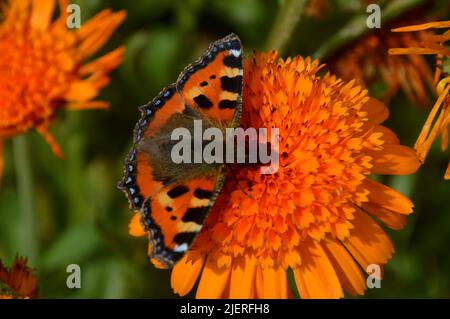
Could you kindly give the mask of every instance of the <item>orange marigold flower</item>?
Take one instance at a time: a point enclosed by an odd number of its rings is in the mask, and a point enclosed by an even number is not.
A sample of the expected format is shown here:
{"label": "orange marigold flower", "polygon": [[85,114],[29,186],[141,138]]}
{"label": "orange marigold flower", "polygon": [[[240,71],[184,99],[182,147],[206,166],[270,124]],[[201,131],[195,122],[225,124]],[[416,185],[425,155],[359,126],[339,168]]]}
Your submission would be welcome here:
{"label": "orange marigold flower", "polygon": [[7,269],[0,260],[0,299],[23,298],[36,298],[38,293],[37,282],[34,271],[27,266],[27,260],[24,258],[16,257],[11,268]]}
{"label": "orange marigold flower", "polygon": [[[10,0],[0,6],[0,50],[1,54],[0,63],[0,149],[2,148],[3,140],[34,128],[42,135],[57,156],[62,157],[62,153],[55,140],[48,130],[49,125],[54,118],[57,110],[63,108],[74,110],[93,108],[107,108],[108,103],[100,101],[92,101],[97,95],[100,89],[107,85],[109,81],[108,74],[121,63],[124,48],[120,47],[93,61],[85,63],[88,58],[104,45],[116,28],[125,19],[125,11],[114,13],[105,9],[78,29],[69,30],[66,25],[68,0],[59,0],[59,18],[53,19],[56,0]],[[3,160],[0,152],[0,165]]]}
{"label": "orange marigold flower", "polygon": [[[450,51],[446,46],[446,42],[450,40],[450,29],[441,34],[430,34],[426,37],[417,46],[413,46],[402,48],[393,48],[388,51],[392,55],[400,55],[404,54],[413,55],[435,55],[437,63],[434,80],[438,97],[429,115],[417,140],[415,146],[422,162],[424,161],[430,149],[433,142],[441,135],[441,148],[443,151],[447,150],[449,141],[450,121],[450,97],[449,93],[450,85],[450,74],[442,78],[442,58],[450,58]],[[429,29],[450,28],[450,21],[444,21],[440,22],[433,22],[393,29],[392,32],[422,32]],[[443,178],[450,180],[450,162]]]}
{"label": "orange marigold flower", "polygon": [[[407,215],[412,213],[413,205],[408,198],[396,191],[369,178],[369,174],[412,174],[420,165],[415,151],[401,144],[393,132],[380,124],[388,117],[388,111],[384,104],[367,96],[367,91],[351,82],[346,83],[329,74],[321,78],[317,74],[322,67],[318,62],[300,57],[279,59],[276,52],[255,55],[245,60],[242,127],[279,128],[280,171],[272,175],[261,175],[259,169],[254,167],[234,165],[235,178],[229,177],[206,222],[187,255],[174,266],[171,277],[172,289],[180,295],[186,295],[201,276],[197,291],[198,298],[284,298],[292,296],[287,279],[287,269],[292,268],[298,290],[303,298],[338,298],[343,296],[343,288],[353,295],[362,294],[366,288],[364,274],[369,264],[385,264],[391,257],[394,250],[390,239],[374,218],[393,229],[401,229],[405,224]],[[135,236],[145,236],[137,213],[130,223],[130,233]]]}
{"label": "orange marigold flower", "polygon": [[420,56],[393,56],[388,54],[388,48],[396,46],[412,47],[416,46],[430,35],[428,32],[424,31],[413,34],[393,34],[384,28],[376,31],[363,37],[333,59],[329,65],[331,70],[343,79],[348,81],[355,79],[357,83],[366,87],[381,80],[386,84],[387,88],[382,100],[388,102],[401,89],[409,100],[422,106],[426,104],[427,88],[433,90],[433,75],[424,58]]}

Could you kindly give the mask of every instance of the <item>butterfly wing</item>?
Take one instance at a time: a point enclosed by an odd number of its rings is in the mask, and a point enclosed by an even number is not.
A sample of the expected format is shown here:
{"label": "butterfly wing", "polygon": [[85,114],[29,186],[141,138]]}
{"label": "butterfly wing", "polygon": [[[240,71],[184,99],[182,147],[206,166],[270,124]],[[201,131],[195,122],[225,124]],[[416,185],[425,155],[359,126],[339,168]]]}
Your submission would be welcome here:
{"label": "butterfly wing", "polygon": [[[238,36],[230,35],[213,43],[201,58],[184,70],[175,84],[169,86],[159,93],[152,101],[140,108],[142,114],[134,130],[134,146],[126,158],[123,178],[118,186],[125,194],[133,211],[140,211],[142,228],[149,233],[149,255],[155,265],[161,268],[170,268],[181,258],[188,249],[201,228],[202,224],[220,191],[223,181],[222,166],[208,168],[203,164],[192,170],[191,176],[180,180],[179,176],[166,166],[156,165],[155,157],[161,157],[160,152],[150,152],[139,146],[146,144],[158,144],[161,139],[161,132],[174,128],[178,118],[188,116],[194,119],[205,119],[215,124],[234,127],[240,124],[242,81],[242,48]],[[158,163],[171,161],[170,156],[163,157]]]}
{"label": "butterfly wing", "polygon": [[141,209],[145,199],[146,199],[158,190],[162,189],[169,181],[157,178],[147,154],[139,150],[137,146],[146,138],[150,138],[156,135],[172,116],[183,112],[186,108],[183,98],[177,92],[173,84],[162,91],[150,102],[140,108],[141,116],[134,130],[134,146],[129,153],[125,161],[124,176],[117,186],[126,196],[130,204],[130,208],[134,211],[138,211]]}
{"label": "butterfly wing", "polygon": [[204,221],[207,215],[220,191],[223,180],[223,176],[215,176],[195,178],[185,182],[172,184],[166,187],[150,198],[145,201],[141,213],[141,222],[144,228],[149,234],[149,240],[151,249],[149,255],[154,264],[161,268],[171,268],[184,255],[191,245],[194,239],[201,229]]}
{"label": "butterfly wing", "polygon": [[180,75],[176,84],[177,90],[181,93],[187,104],[205,114],[207,118],[214,120],[225,127],[239,125],[242,101],[243,69],[242,55],[243,55],[241,42],[235,34],[230,35],[211,44],[208,50],[195,62],[186,68]]}

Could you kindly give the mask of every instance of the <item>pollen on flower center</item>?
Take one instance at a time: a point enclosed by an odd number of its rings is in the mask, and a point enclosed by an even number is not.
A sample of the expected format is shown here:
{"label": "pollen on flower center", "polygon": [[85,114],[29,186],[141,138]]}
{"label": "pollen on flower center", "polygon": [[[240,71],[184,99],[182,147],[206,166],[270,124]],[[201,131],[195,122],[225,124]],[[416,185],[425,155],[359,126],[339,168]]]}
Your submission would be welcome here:
{"label": "pollen on flower center", "polygon": [[369,101],[365,91],[351,82],[346,84],[328,75],[320,79],[316,74],[321,68],[317,61],[311,62],[300,57],[277,61],[275,52],[266,57],[264,54],[246,62],[243,98],[243,126],[279,128],[280,167],[278,173],[271,175],[261,175],[258,169],[236,166],[236,180],[240,182],[240,187],[233,181],[225,186],[232,191],[223,192],[213,209],[199,238],[193,246],[208,253],[217,249],[219,267],[229,265],[232,258],[242,255],[258,257],[258,262],[270,266],[297,266],[301,261],[298,253],[302,241],[309,237],[317,241],[323,240],[328,232],[342,240],[349,236],[355,206],[368,201],[368,191],[361,186],[362,181],[370,174],[372,166],[367,150],[378,151],[382,149],[382,133],[363,130],[368,120],[368,113],[362,110],[363,105]]}

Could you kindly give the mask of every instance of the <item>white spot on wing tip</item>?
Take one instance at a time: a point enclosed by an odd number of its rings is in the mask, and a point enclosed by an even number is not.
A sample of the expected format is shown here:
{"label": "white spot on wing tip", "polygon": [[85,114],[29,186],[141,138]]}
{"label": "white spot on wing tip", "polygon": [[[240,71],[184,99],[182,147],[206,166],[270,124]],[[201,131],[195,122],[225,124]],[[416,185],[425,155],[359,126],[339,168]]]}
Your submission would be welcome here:
{"label": "white spot on wing tip", "polygon": [[231,49],[230,52],[233,56],[238,57],[241,55],[241,50],[239,50]]}
{"label": "white spot on wing tip", "polygon": [[188,247],[187,243],[184,243],[180,245],[176,245],[174,249],[174,252],[183,252],[187,251]]}

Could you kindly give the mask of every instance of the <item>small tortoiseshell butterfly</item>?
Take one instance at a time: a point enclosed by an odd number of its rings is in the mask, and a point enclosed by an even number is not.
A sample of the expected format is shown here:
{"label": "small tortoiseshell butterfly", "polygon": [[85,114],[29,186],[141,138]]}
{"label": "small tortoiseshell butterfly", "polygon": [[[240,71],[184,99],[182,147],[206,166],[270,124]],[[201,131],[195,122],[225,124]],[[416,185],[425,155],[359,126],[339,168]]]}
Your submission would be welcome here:
{"label": "small tortoiseshell butterfly", "polygon": [[171,133],[175,128],[182,127],[193,130],[193,120],[202,120],[203,127],[217,127],[222,129],[239,126],[242,106],[243,66],[243,54],[241,42],[236,35],[232,34],[211,44],[208,50],[195,62],[184,69],[177,81],[164,89],[149,103],[141,107],[141,117],[134,130],[134,145],[126,158],[124,176],[118,186],[124,193],[128,199],[132,210],[140,212],[142,226],[147,233],[150,243],[150,259],[163,268],[171,268],[186,252],[201,229],[204,221],[219,193],[224,180],[224,164],[217,163],[209,164],[176,164],[171,159],[171,148],[174,143],[171,139]]}

